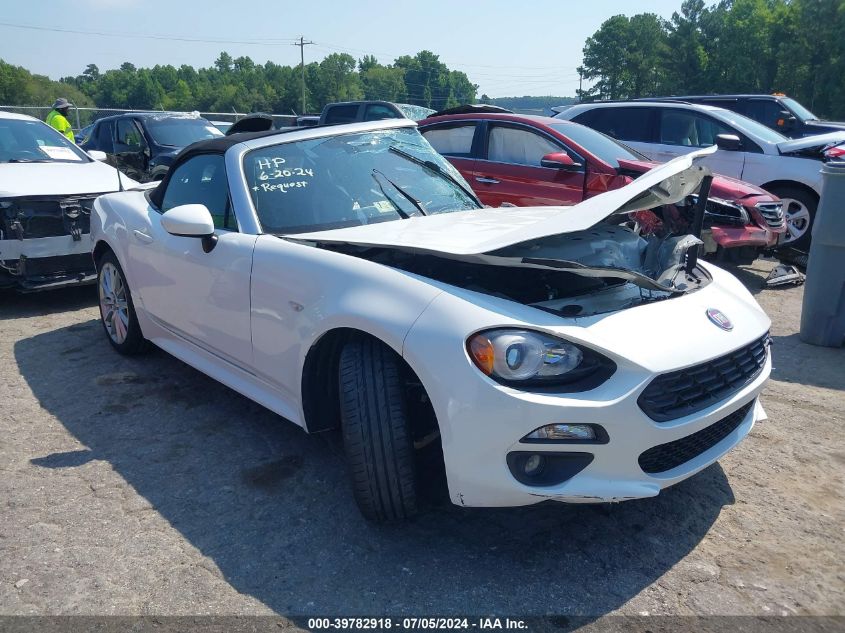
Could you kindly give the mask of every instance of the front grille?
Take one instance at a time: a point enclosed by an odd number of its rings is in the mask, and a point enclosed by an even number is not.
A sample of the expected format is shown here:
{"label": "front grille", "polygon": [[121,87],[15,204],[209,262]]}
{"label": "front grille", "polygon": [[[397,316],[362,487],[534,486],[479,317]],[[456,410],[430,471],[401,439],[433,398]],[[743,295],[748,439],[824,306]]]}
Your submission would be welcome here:
{"label": "front grille", "polygon": [[705,208],[705,221],[717,224],[731,224],[744,226],[749,223],[748,213],[739,205],[729,201],[712,198],[708,198]]}
{"label": "front grille", "polygon": [[784,226],[784,219],[783,204],[780,202],[772,202],[770,203],[759,203],[755,206],[760,212],[767,224],[773,228],[779,228]]}
{"label": "front grille", "polygon": [[91,274],[95,272],[93,260],[90,253],[83,253],[79,254],[33,258],[26,258],[20,271],[21,275],[30,278],[34,277],[41,278],[70,275],[82,273]]}
{"label": "front grille", "polygon": [[656,422],[664,422],[682,417],[702,410],[732,395],[750,382],[761,372],[766,360],[769,338],[768,334],[746,346],[719,358],[695,366],[658,376],[650,383],[638,398],[638,403],[643,412]]}
{"label": "front grille", "polygon": [[77,238],[82,235],[90,232],[90,214],[93,203],[98,194],[84,196],[13,198],[0,201],[0,239],[26,239],[73,235]]}
{"label": "front grille", "polygon": [[695,433],[680,439],[648,449],[639,456],[638,462],[641,468],[645,473],[654,474],[665,472],[677,467],[693,459],[719,443],[740,426],[748,413],[754,405],[753,400],[733,413],[713,424]]}

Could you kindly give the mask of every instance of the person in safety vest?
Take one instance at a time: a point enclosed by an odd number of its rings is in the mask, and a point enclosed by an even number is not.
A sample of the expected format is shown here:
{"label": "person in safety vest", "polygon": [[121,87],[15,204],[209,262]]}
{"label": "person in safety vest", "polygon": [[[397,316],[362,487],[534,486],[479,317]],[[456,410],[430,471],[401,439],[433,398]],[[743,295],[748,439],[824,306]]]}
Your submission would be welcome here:
{"label": "person in safety vest", "polygon": [[46,123],[57,130],[72,142],[76,141],[70,123],[67,118],[69,110],[70,104],[66,98],[58,98],[54,103],[51,110],[46,119]]}

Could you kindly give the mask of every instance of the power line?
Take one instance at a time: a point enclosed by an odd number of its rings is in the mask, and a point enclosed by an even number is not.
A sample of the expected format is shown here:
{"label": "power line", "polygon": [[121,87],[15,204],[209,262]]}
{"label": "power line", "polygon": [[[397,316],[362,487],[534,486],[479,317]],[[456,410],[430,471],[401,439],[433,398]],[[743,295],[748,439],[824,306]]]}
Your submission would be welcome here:
{"label": "power line", "polygon": [[93,31],[63,28],[0,22],[0,26],[40,31],[111,37],[118,37],[161,40],[206,43],[230,44],[272,45],[285,44],[297,41],[293,38],[258,39],[242,40],[200,38],[154,34],[147,34],[112,32]]}
{"label": "power line", "polygon": [[[396,58],[404,56],[412,56],[416,54],[407,52],[401,53],[394,53],[378,52],[341,46],[336,44],[327,43],[317,47],[336,52],[361,53],[378,57]],[[454,66],[498,69],[510,69],[517,70],[521,69],[534,70],[553,70],[560,69],[560,66],[526,66],[516,65],[512,66],[502,65],[487,65],[462,63]]]}

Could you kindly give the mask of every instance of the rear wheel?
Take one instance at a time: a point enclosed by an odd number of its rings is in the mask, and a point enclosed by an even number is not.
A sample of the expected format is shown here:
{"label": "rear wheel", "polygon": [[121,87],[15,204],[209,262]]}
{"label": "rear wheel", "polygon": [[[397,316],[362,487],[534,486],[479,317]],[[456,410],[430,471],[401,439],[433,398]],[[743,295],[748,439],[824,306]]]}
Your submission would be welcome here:
{"label": "rear wheel", "polygon": [[136,315],[130,291],[123,272],[113,252],[107,251],[98,261],[98,288],[101,322],[112,346],[121,354],[130,355],[142,353],[149,348],[149,343],[143,336]]}
{"label": "rear wheel", "polygon": [[770,190],[783,201],[783,208],[786,226],[786,232],[780,246],[788,246],[805,251],[809,250],[811,239],[811,231],[819,199],[813,194],[795,187],[776,187]]}
{"label": "rear wheel", "polygon": [[362,338],[347,342],[341,354],[339,366],[339,381],[342,434],[356,501],[362,513],[367,519],[380,522],[406,519],[417,513],[417,490],[413,443],[402,380],[401,360],[395,352],[375,339]]}

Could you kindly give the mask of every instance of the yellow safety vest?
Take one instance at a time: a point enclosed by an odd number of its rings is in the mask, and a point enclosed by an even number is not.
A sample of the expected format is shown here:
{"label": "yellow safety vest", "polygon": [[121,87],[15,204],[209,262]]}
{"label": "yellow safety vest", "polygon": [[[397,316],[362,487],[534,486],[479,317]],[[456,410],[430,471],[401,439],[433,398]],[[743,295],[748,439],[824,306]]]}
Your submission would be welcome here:
{"label": "yellow safety vest", "polygon": [[51,110],[46,119],[46,123],[60,132],[72,142],[75,142],[75,138],[70,124],[66,117],[57,111],[55,110]]}

